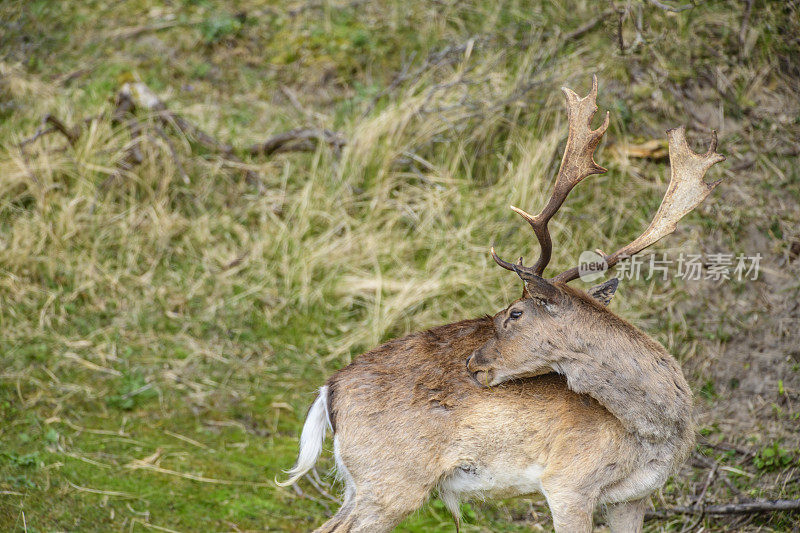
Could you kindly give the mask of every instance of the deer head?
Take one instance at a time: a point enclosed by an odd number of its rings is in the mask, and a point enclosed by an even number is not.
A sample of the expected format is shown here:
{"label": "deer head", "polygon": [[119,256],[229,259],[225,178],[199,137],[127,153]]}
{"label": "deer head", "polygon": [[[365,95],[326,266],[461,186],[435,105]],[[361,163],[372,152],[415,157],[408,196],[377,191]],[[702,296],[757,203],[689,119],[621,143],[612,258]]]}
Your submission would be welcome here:
{"label": "deer head", "polygon": [[492,386],[509,380],[549,373],[559,369],[565,361],[583,357],[590,351],[590,347],[600,345],[602,335],[597,327],[597,319],[606,315],[604,306],[608,304],[618,285],[616,278],[591,288],[586,292],[540,278],[526,283],[522,297],[493,317],[494,335],[488,342],[474,352],[467,361],[468,370],[482,385]]}
{"label": "deer head", "polygon": [[[540,255],[532,267],[525,266],[521,257],[515,264],[499,258],[492,246],[491,255],[499,266],[517,273],[524,283],[523,296],[493,317],[495,337],[473,353],[467,361],[468,370],[483,384],[488,386],[512,379],[556,371],[573,359],[589,356],[593,348],[603,344],[607,347],[614,344],[613,334],[623,335],[614,325],[618,318],[605,308],[617,287],[616,280],[594,287],[588,293],[566,286],[568,282],[580,277],[576,266],[549,279],[542,277],[552,255],[552,242],[547,225],[576,184],[589,176],[607,171],[594,161],[594,152],[609,124],[608,112],[600,127],[592,131],[590,124],[596,111],[597,79],[593,77],[592,90],[582,99],[572,90],[565,88],[569,128],[567,143],[551,197],[540,213],[534,216],[516,207],[510,207],[531,225],[540,246]],[[726,158],[716,152],[717,140],[714,132],[708,151],[704,154],[697,154],[688,147],[683,126],[667,131],[671,172],[670,182],[661,204],[648,228],[635,240],[610,254],[602,254],[609,267],[640,252],[674,231],[679,220],[700,204],[720,182],[706,183],[703,179],[707,169]]]}

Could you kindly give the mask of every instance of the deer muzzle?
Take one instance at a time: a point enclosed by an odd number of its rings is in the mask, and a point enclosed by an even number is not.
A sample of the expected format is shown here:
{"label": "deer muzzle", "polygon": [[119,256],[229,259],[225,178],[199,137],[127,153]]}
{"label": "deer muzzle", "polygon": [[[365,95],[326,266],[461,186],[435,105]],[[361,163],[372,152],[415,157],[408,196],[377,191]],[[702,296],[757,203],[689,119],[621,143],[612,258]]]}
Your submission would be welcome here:
{"label": "deer muzzle", "polygon": [[479,384],[485,387],[490,387],[494,378],[494,373],[483,353],[483,348],[480,348],[472,353],[467,360],[467,370]]}

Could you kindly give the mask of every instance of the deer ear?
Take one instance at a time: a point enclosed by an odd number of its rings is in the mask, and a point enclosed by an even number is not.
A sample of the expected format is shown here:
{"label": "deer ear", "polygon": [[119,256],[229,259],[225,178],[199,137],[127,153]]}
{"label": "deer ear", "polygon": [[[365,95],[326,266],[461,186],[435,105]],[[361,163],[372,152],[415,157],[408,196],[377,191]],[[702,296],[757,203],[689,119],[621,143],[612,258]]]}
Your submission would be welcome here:
{"label": "deer ear", "polygon": [[596,285],[588,289],[587,293],[603,305],[608,306],[616,291],[619,283],[619,278],[613,278],[603,283]]}
{"label": "deer ear", "polygon": [[554,285],[540,276],[517,270],[517,273],[524,282],[523,294],[523,298],[538,298],[546,301],[550,303],[559,303],[561,299],[561,293]]}

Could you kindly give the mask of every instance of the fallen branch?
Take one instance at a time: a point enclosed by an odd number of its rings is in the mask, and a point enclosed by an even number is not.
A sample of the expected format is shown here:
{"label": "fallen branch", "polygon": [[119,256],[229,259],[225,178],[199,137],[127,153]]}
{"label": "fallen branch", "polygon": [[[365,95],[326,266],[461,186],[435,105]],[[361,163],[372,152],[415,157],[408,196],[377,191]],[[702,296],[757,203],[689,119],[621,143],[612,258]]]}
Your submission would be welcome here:
{"label": "fallen branch", "polygon": [[139,146],[142,135],[142,126],[133,114],[135,110],[135,104],[128,93],[119,92],[116,96],[115,101],[116,105],[111,118],[111,123],[115,126],[123,123],[128,127],[131,139],[125,151],[125,158],[118,164],[119,168],[101,184],[101,190],[105,188],[110,182],[115,180],[125,172],[131,171],[134,166],[138,166],[144,161],[144,157]]}
{"label": "fallen branch", "polygon": [[[133,104],[134,108],[144,109],[154,114],[157,119],[165,126],[169,126],[178,130],[188,138],[194,140],[210,151],[218,154],[224,159],[234,163],[239,168],[246,166],[245,162],[235,155],[232,146],[218,140],[180,115],[168,109],[166,105],[148,86],[141,82],[130,82],[124,84],[119,93],[121,97],[130,99]],[[245,168],[246,177],[249,183],[260,184],[260,180],[258,174],[251,170]]]}
{"label": "fallen branch", "polygon": [[17,145],[24,167],[30,179],[35,183],[39,183],[38,179],[30,167],[27,154],[25,150],[26,146],[49,134],[58,132],[66,137],[70,145],[74,147],[81,133],[83,126],[98,118],[103,115],[94,116],[84,119],[82,123],[71,128],[67,126],[59,119],[51,114],[46,114],[42,120],[34,135],[21,141]]}
{"label": "fallen branch", "polygon": [[560,39],[564,42],[568,42],[579,38],[592,30],[603,21],[614,14],[614,10],[606,10],[585,24],[571,32],[562,35]]}
{"label": "fallen branch", "polygon": [[289,87],[282,85],[280,88],[282,92],[287,98],[291,104],[306,120],[311,121],[312,119],[323,120],[326,118],[322,114],[308,110],[301,104],[297,96]]}
{"label": "fallen branch", "polygon": [[[104,190],[108,185],[144,161],[141,144],[144,139],[163,140],[176,168],[184,183],[190,183],[189,175],[182,164],[175,145],[166,130],[176,131],[190,141],[200,145],[210,152],[219,156],[227,165],[244,171],[248,182],[261,188],[262,184],[257,173],[248,167],[247,163],[237,156],[232,145],[219,140],[176,112],[171,111],[163,101],[143,82],[128,82],[123,85],[116,95],[114,110],[110,113],[111,125],[116,126],[122,125],[129,130],[130,140],[125,149],[125,154],[115,171],[100,185],[99,190]],[[255,144],[244,151],[253,157],[281,152],[314,151],[321,142],[328,145],[338,153],[346,143],[345,137],[336,132],[325,129],[302,128],[275,135],[263,142]],[[61,133],[73,147],[80,137],[86,124],[109,114],[105,113],[85,119],[80,123],[71,127],[52,114],[45,115],[34,135],[21,141],[17,146],[26,161],[25,147],[52,133]],[[155,120],[145,121],[136,116],[142,110]],[[29,171],[32,179],[36,180],[36,176]]]}
{"label": "fallen branch", "polygon": [[65,86],[77,79],[91,72],[95,68],[92,66],[89,67],[81,68],[77,70],[67,73],[57,77],[52,82],[57,85]]}
{"label": "fallen branch", "polygon": [[125,492],[115,491],[96,489],[85,487],[80,486],[75,484],[70,481],[66,482],[74,489],[83,492],[107,496],[127,498],[138,498],[138,496],[134,494]]}
{"label": "fallen branch", "polygon": [[176,128],[189,138],[193,139],[209,150],[227,157],[233,156],[233,147],[218,140],[178,114],[169,110],[164,102],[145,84],[141,82],[124,83],[119,93],[122,98],[129,98],[135,108],[147,110],[152,113],[166,126],[171,126]]}
{"label": "fallen branch", "polygon": [[351,2],[340,4],[333,2],[309,1],[296,7],[287,10],[270,7],[263,8],[247,12],[246,15],[248,19],[257,19],[264,16],[279,17],[287,17],[291,19],[303,14],[308,11],[323,9],[330,9],[338,11],[342,11],[354,8],[369,2],[369,0],[352,0]]}
{"label": "fallen branch", "polygon": [[155,125],[154,129],[156,133],[166,144],[175,165],[185,184],[190,184],[190,179],[181,162],[176,149],[171,140],[163,129],[159,126]]}
{"label": "fallen branch", "polygon": [[263,142],[254,144],[247,150],[249,154],[253,156],[264,155],[270,155],[277,152],[300,151],[313,151],[320,142],[330,145],[335,151],[339,151],[346,144],[346,140],[342,136],[335,132],[325,129],[295,129],[287,132],[275,135]]}
{"label": "fallen branch", "polygon": [[132,117],[126,122],[130,132],[131,140],[130,146],[128,150],[128,156],[129,162],[133,165],[139,165],[144,161],[144,157],[139,146],[140,142],[142,128],[139,122],[133,117]]}
{"label": "fallen branch", "polygon": [[664,3],[658,0],[648,0],[650,3],[659,8],[666,11],[678,13],[688,9],[692,9],[693,5],[689,4],[678,6],[672,6]]}
{"label": "fallen branch", "polygon": [[78,138],[80,133],[78,129],[68,127],[59,119],[53,115],[47,114],[43,120],[44,122],[52,125],[52,127],[66,137],[70,144],[70,145],[74,145]]}
{"label": "fallen branch", "polygon": [[739,53],[742,54],[744,51],[748,29],[749,22],[753,5],[753,0],[746,0],[745,4],[745,8],[738,36],[738,40],[740,49]]}
{"label": "fallen branch", "polygon": [[35,131],[34,135],[19,142],[17,146],[22,149],[29,144],[32,144],[40,138],[50,134],[58,132],[65,136],[71,145],[74,145],[77,140],[80,136],[83,126],[103,116],[97,115],[84,119],[81,124],[69,128],[65,123],[55,116],[51,114],[47,114],[43,117],[40,127]]}
{"label": "fallen branch", "polygon": [[698,514],[715,515],[725,515],[788,511],[800,511],[800,499],[795,500],[765,500],[739,503],[721,504],[706,506],[677,506],[661,510],[651,511],[646,513],[646,519],[662,519],[677,515],[694,515]]}
{"label": "fallen branch", "polygon": [[117,41],[131,39],[138,37],[144,33],[157,32],[177,27],[187,27],[200,24],[201,21],[174,21],[167,21],[134,27],[126,28],[121,28],[104,36],[104,40]]}

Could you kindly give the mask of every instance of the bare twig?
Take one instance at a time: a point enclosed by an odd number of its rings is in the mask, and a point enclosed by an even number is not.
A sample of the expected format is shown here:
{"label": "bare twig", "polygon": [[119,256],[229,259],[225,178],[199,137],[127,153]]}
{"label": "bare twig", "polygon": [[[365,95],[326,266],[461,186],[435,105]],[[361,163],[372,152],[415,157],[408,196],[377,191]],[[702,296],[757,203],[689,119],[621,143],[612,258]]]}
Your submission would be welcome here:
{"label": "bare twig", "polygon": [[91,72],[95,68],[92,66],[88,67],[84,67],[62,75],[56,78],[54,81],[55,84],[65,86],[77,79]]}
{"label": "bare twig", "polygon": [[705,497],[709,487],[716,475],[719,467],[719,463],[715,463],[711,470],[710,470],[703,487],[701,491],[694,504],[694,507],[703,507],[705,503]]}
{"label": "bare twig", "polygon": [[614,10],[606,10],[580,27],[572,31],[561,36],[561,41],[568,42],[577,39],[581,37],[592,30],[604,20],[614,13]]}
{"label": "bare twig", "polygon": [[159,121],[165,126],[169,126],[179,131],[190,139],[194,140],[210,151],[219,155],[224,159],[233,163],[238,168],[244,168],[248,182],[260,185],[260,179],[254,171],[246,168],[245,162],[235,155],[233,147],[226,143],[220,141],[180,115],[168,109],[166,105],[148,86],[141,82],[125,83],[120,91],[120,95],[130,98],[136,108],[140,108],[152,112]]}
{"label": "bare twig", "polygon": [[79,128],[75,127],[71,128],[67,126],[59,119],[53,115],[47,114],[43,120],[50,125],[67,138],[71,146],[77,142],[80,132]]}
{"label": "bare twig", "polygon": [[339,151],[346,143],[345,139],[338,133],[324,129],[295,129],[287,132],[275,135],[263,142],[252,145],[247,151],[251,156],[266,155],[270,155],[277,152],[298,151],[313,151],[319,142],[325,143],[331,146],[335,151]]}
{"label": "bare twig", "polygon": [[719,463],[715,462],[708,475],[700,493],[694,502],[693,507],[700,510],[696,519],[682,528],[680,533],[687,533],[696,530],[697,526],[701,523],[705,516],[705,499],[707,491],[716,475],[718,471]]}
{"label": "bare twig", "polygon": [[688,533],[692,531],[696,531],[697,526],[700,524],[705,517],[705,510],[701,506],[700,511],[701,511],[698,515],[696,519],[682,528],[679,533]]}
{"label": "bare twig", "polygon": [[324,501],[318,498],[312,496],[305,493],[299,485],[296,483],[292,485],[292,487],[295,493],[303,499],[307,499],[314,502],[319,504],[325,508],[328,516],[332,515],[329,505]]}
{"label": "bare twig", "polygon": [[42,124],[36,131],[33,136],[27,138],[18,143],[18,148],[22,149],[29,144],[33,143],[41,137],[47,135],[56,131],[56,128],[45,128],[44,125],[46,123],[43,119]]}
{"label": "bare twig", "polygon": [[236,480],[231,480],[212,478],[194,474],[168,469],[149,463],[144,460],[135,460],[124,466],[132,470],[141,469],[204,483],[213,484],[228,485],[247,486],[256,488],[265,487],[272,487],[272,483],[242,481]]}
{"label": "bare twig", "polygon": [[184,183],[189,184],[191,180],[183,167],[174,144],[164,130],[159,125],[154,125],[154,130],[159,137],[165,142],[175,165]]}
{"label": "bare twig", "polygon": [[326,490],[322,486],[322,484],[315,480],[313,476],[306,474],[304,477],[308,480],[315,489],[323,496],[329,500],[336,503],[341,503],[341,500],[332,495]]}
{"label": "bare twig", "polygon": [[144,158],[139,145],[140,144],[141,132],[142,129],[140,123],[134,118],[132,117],[126,122],[131,136],[131,143],[128,150],[128,155],[131,164],[138,165],[143,162]]}
{"label": "bare twig", "polygon": [[647,0],[652,4],[657,7],[663,10],[676,13],[684,11],[693,7],[691,4],[687,4],[679,6],[672,6],[664,3],[658,0]]}
{"label": "bare twig", "polygon": [[[411,64],[416,56],[416,51],[412,51],[410,58],[403,66],[401,72],[393,78],[392,82],[386,87],[380,91],[373,97],[370,103],[362,114],[362,118],[367,116],[372,111],[379,100],[384,96],[390,93],[402,83],[409,79],[409,69]],[[422,72],[419,68],[414,72]]]}
{"label": "bare twig", "polygon": [[464,42],[457,45],[449,45],[435,52],[428,55],[419,67],[411,71],[409,69],[416,55],[412,54],[407,63],[400,72],[392,81],[389,85],[373,97],[370,103],[362,114],[362,118],[367,116],[374,108],[378,101],[383,97],[389,94],[402,84],[411,81],[415,81],[419,79],[428,71],[435,68],[455,63],[460,58],[465,56],[468,50],[472,51],[476,44],[488,40],[487,36],[472,36]]}
{"label": "bare twig", "polygon": [[[249,168],[247,164],[237,156],[232,145],[219,140],[179,114],[169,110],[165,103],[143,82],[130,82],[124,84],[116,95],[115,107],[111,115],[111,125],[123,124],[129,129],[131,139],[125,149],[125,155],[119,163],[116,171],[99,186],[100,191],[145,160],[141,150],[141,140],[146,137],[155,140],[153,136],[144,134],[146,126],[152,128],[156,136],[163,140],[184,183],[190,183],[189,176],[182,163],[174,143],[165,130],[169,127],[222,158],[229,165],[244,171],[248,182],[263,187],[258,174]],[[278,152],[301,151],[313,151],[320,142],[328,144],[338,153],[347,142],[339,133],[324,129],[305,128],[292,130],[274,136],[261,143],[251,146],[246,152],[253,156],[268,155]],[[84,120],[82,124],[70,127],[53,115],[49,114],[42,119],[42,123],[33,136],[23,140],[17,145],[26,161],[25,147],[46,135],[58,132],[65,136],[71,145],[76,144],[84,125],[104,115],[95,116]],[[141,122],[136,116],[139,111],[148,111],[155,121]],[[287,89],[285,93],[295,106],[302,110],[295,96]],[[37,180],[34,174],[29,171],[32,179]]]}
{"label": "bare twig", "polygon": [[69,142],[70,146],[74,146],[80,135],[83,126],[98,118],[103,115],[96,115],[83,120],[82,123],[71,128],[67,127],[60,119],[50,114],[46,114],[42,120],[34,135],[21,141],[17,145],[23,163],[30,179],[35,183],[39,183],[39,180],[29,166],[28,156],[25,150],[26,146],[33,143],[44,136],[57,132],[63,134]]}
{"label": "bare twig", "polygon": [[132,102],[134,107],[143,109],[151,112],[165,125],[169,125],[176,128],[188,137],[192,138],[208,149],[227,157],[233,154],[233,148],[228,144],[221,142],[178,114],[169,110],[166,105],[148,86],[141,82],[125,83],[118,94],[121,99],[128,99]]}
{"label": "bare twig", "polygon": [[122,123],[127,115],[134,111],[135,105],[129,93],[120,91],[117,94],[115,99],[116,103],[114,111],[111,118],[112,125],[116,125]]}
{"label": "bare twig", "polygon": [[239,254],[237,257],[222,266],[221,271],[226,271],[230,269],[234,268],[240,265],[247,257],[250,253],[252,251],[248,249]]}
{"label": "bare twig", "polygon": [[135,494],[125,492],[104,490],[90,488],[77,485],[69,481],[66,482],[74,489],[83,492],[102,495],[107,496],[127,498],[138,498]]}
{"label": "bare twig", "polygon": [[120,176],[123,171],[129,171],[135,166],[139,165],[144,161],[144,157],[139,146],[141,138],[142,127],[138,120],[133,116],[135,109],[135,104],[129,94],[120,91],[116,96],[116,105],[111,118],[112,125],[118,125],[124,123],[128,128],[130,133],[131,139],[125,152],[125,157],[119,164],[119,169],[111,176],[107,179],[113,180]]}
{"label": "bare twig", "polygon": [[110,40],[122,40],[135,38],[145,33],[152,32],[156,32],[180,26],[189,26],[198,24],[200,22],[176,21],[168,21],[129,28],[121,28],[108,34],[106,38]]}
{"label": "bare twig", "polygon": [[325,117],[321,114],[307,109],[302,105],[297,96],[289,87],[282,85],[280,88],[281,92],[285,95],[294,108],[308,121],[315,120],[323,120]]}
{"label": "bare twig", "polygon": [[694,515],[702,513],[709,515],[726,515],[789,511],[789,512],[800,511],[800,499],[795,500],[764,500],[740,503],[719,504],[707,506],[703,508],[699,508],[695,506],[677,506],[665,509],[654,511],[649,511],[646,515],[646,519],[659,519],[677,515]]}
{"label": "bare twig", "polygon": [[740,29],[738,36],[738,40],[740,49],[740,55],[743,54],[751,13],[752,12],[753,0],[746,0],[744,12]]}
{"label": "bare twig", "polygon": [[755,454],[755,452],[746,448],[724,442],[712,442],[704,438],[702,438],[697,442],[701,445],[710,447],[718,450],[727,451],[734,451],[742,455],[746,458],[751,456]]}
{"label": "bare twig", "polygon": [[[325,8],[328,4],[327,2],[308,2],[297,7],[288,10],[286,14],[290,17],[293,18],[308,10]],[[340,6],[330,6],[341,10],[357,7],[362,4],[366,3],[370,0],[353,0],[350,2]]]}
{"label": "bare twig", "polygon": [[[36,131],[33,136],[26,138],[19,142],[17,146],[22,149],[38,140],[40,138],[56,132],[64,134],[72,145],[79,137],[83,127],[90,123],[103,117],[105,115],[101,113],[81,120],[80,126],[76,126],[69,128],[57,118],[50,114],[45,115],[42,120],[40,126]],[[61,126],[56,128],[56,121]],[[46,126],[50,123],[50,127]]]}
{"label": "bare twig", "polygon": [[[57,132],[65,136],[72,146],[77,141],[80,131],[77,127],[73,128],[69,128],[58,118],[51,114],[46,114],[43,118],[40,126],[34,134],[34,135],[20,142],[18,145],[21,149],[27,145],[32,143],[44,136]],[[49,123],[50,127],[46,127]]]}

